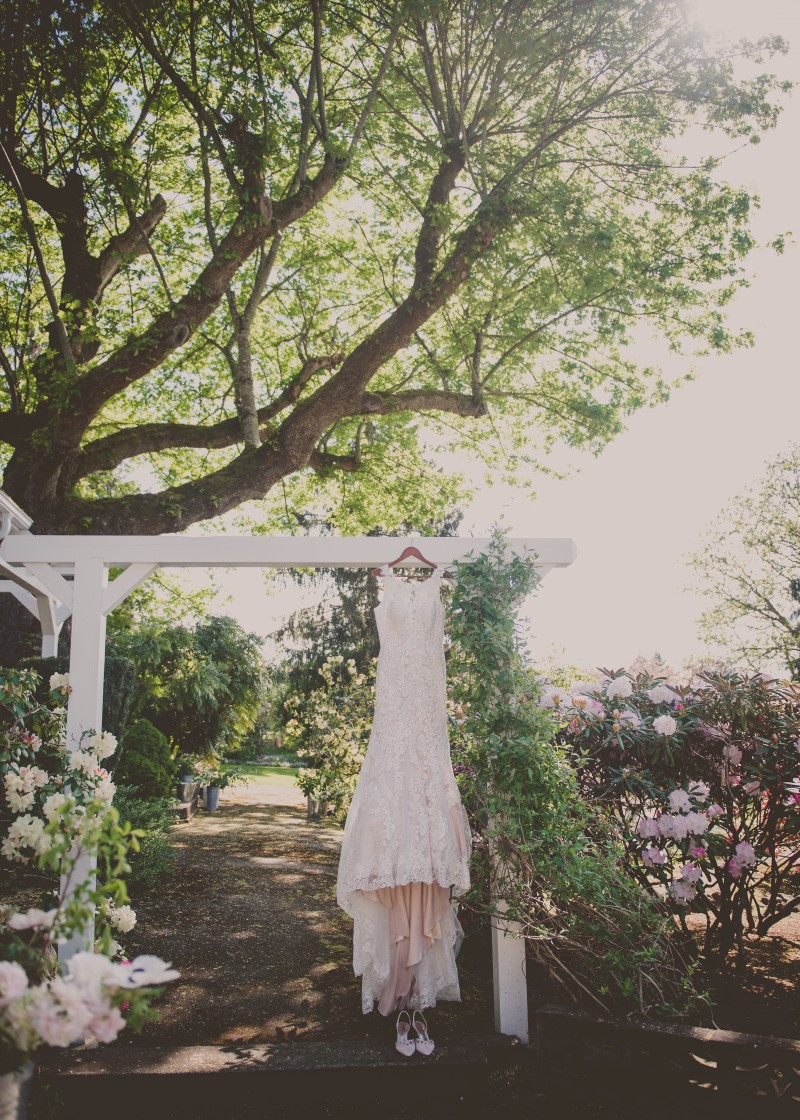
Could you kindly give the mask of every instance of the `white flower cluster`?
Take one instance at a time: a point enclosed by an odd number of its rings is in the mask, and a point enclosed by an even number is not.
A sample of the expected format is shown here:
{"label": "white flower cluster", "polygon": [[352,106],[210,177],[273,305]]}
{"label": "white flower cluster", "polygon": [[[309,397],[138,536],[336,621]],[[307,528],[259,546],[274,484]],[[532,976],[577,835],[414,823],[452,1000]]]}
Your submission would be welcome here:
{"label": "white flower cluster", "polygon": [[24,1050],[30,1052],[43,1043],[51,1046],[64,1047],[84,1041],[89,1034],[102,1043],[113,1042],[125,1025],[124,1015],[115,1004],[115,993],[120,989],[133,989],[163,983],[178,978],[179,974],[158,957],[142,956],[124,964],[116,964],[101,954],[79,952],[69,960],[66,976],[59,976],[31,988],[25,970],[16,962],[0,961],[0,1022]]}
{"label": "white flower cluster", "polygon": [[12,823],[0,847],[3,857],[11,861],[28,862],[32,857],[45,854],[52,845],[52,837],[45,832],[45,823],[40,817],[29,814],[24,814],[16,818]]}
{"label": "white flower cluster", "polygon": [[135,911],[128,905],[117,906],[110,902],[108,902],[106,910],[110,925],[119,933],[125,934],[129,932],[135,927],[137,919]]}
{"label": "white flower cluster", "polygon": [[46,771],[40,768],[31,766],[23,766],[8,771],[3,778],[6,802],[13,813],[21,813],[31,808],[35,802],[36,791],[49,782],[50,777]]}

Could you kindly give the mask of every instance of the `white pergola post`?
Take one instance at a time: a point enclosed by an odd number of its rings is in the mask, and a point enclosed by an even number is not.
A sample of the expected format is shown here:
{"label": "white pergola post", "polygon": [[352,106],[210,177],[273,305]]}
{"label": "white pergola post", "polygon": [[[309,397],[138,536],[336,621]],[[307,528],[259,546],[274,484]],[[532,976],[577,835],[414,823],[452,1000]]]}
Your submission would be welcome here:
{"label": "white pergola post", "polygon": [[517,1037],[524,1043],[529,1043],[529,1027],[526,958],[526,943],[518,923],[504,920],[500,915],[506,908],[505,901],[499,900],[496,905],[500,914],[493,916],[491,930],[493,970],[494,1018],[496,1032]]}
{"label": "white pergola post", "polygon": [[[104,676],[106,617],[104,610],[104,593],[107,582],[107,570],[102,558],[89,556],[76,561],[72,595],[73,616],[70,649],[69,677],[72,690],[67,709],[66,741],[68,750],[78,750],[85,734],[101,730]],[[61,894],[95,878],[96,858],[93,853],[82,852],[70,872],[70,882],[62,875]],[[81,950],[92,950],[94,942],[94,923],[93,919],[82,931],[78,931],[59,947],[59,959],[63,962]]]}
{"label": "white pergola post", "polygon": [[[29,607],[44,595],[49,605],[33,610],[48,629],[48,646],[54,653],[58,629],[71,610],[73,617],[70,662],[71,697],[68,710],[67,741],[74,750],[85,732],[101,728],[104,664],[105,616],[153,571],[162,566],[189,567],[376,567],[388,561],[386,541],[379,538],[272,538],[252,537],[36,536],[26,531],[31,521],[10,502],[10,524],[17,518],[16,531],[10,531],[0,546],[0,589],[13,590]],[[498,1031],[528,1041],[527,990],[525,972],[525,942],[514,923],[502,921],[502,900],[492,930],[495,1025]],[[391,555],[413,544],[436,564],[447,564],[482,552],[490,541],[476,538],[391,538]],[[521,538],[508,540],[509,549],[520,554],[535,554],[537,567],[542,577],[553,567],[568,567],[575,559],[575,545],[571,539]],[[66,959],[93,942],[93,929],[61,946],[60,957]],[[106,581],[110,566],[126,569],[110,585]],[[95,872],[88,857],[80,869],[85,879]],[[74,583],[68,582],[62,573],[74,571]]]}

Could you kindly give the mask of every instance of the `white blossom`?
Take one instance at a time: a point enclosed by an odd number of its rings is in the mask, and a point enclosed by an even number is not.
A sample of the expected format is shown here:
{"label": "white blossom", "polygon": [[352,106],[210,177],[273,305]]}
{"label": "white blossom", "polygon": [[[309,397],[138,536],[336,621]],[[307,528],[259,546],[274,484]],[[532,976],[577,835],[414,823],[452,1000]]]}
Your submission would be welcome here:
{"label": "white blossom", "polygon": [[702,802],[706,801],[710,794],[710,787],[703,781],[691,781],[689,784],[689,794],[698,801]]}
{"label": "white blossom", "polygon": [[618,722],[634,729],[638,729],[642,724],[641,718],[634,710],[627,708],[621,711]]}
{"label": "white blossom", "polygon": [[108,914],[109,920],[111,925],[116,931],[124,934],[131,931],[136,924],[137,919],[135,911],[129,905],[115,906],[110,904]]}
{"label": "white blossom", "polygon": [[143,986],[158,985],[179,978],[180,973],[170,967],[170,963],[165,962],[156,956],[148,955],[141,955],[126,963],[114,965],[119,985],[124,988],[138,988]]}
{"label": "white blossom", "polygon": [[625,699],[632,695],[633,687],[631,680],[627,676],[623,675],[613,679],[606,684],[605,693],[608,700],[619,698]]}
{"label": "white blossom", "polygon": [[677,723],[675,719],[668,715],[662,715],[653,720],[653,730],[658,734],[666,736],[671,736],[677,731]]}
{"label": "white blossom", "polygon": [[659,684],[650,689],[646,690],[646,694],[649,700],[655,704],[673,702],[676,697],[675,692],[667,686],[663,684]]}
{"label": "white blossom", "polygon": [[54,691],[58,689],[65,689],[69,687],[70,679],[68,673],[55,673],[50,676],[49,685],[50,691]]}
{"label": "white blossom", "polygon": [[14,913],[6,920],[6,924],[12,929],[16,931],[31,929],[51,929],[58,912],[56,908],[45,911],[35,908],[31,908],[24,913]]}
{"label": "white blossom", "polygon": [[98,760],[102,760],[112,755],[116,751],[118,743],[114,735],[106,731],[92,733],[87,736],[84,741],[86,749],[92,752]]}
{"label": "white blossom", "polygon": [[685,820],[688,833],[694,835],[701,835],[707,830],[709,821],[705,813],[693,811],[685,815]]}
{"label": "white blossom", "polygon": [[690,796],[684,789],[675,789],[670,794],[668,798],[668,802],[670,809],[673,813],[677,812],[688,813],[692,807]]}
{"label": "white blossom", "polygon": [[22,966],[15,962],[5,961],[0,961],[0,1007],[4,1008],[21,998],[28,986],[27,976]]}

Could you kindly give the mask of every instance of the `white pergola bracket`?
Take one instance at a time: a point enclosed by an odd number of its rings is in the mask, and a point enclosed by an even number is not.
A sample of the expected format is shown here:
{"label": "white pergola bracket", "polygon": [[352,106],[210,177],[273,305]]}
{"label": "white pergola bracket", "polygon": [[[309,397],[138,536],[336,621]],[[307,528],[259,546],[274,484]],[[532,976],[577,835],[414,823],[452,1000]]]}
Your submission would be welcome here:
{"label": "white pergola bracket", "polygon": [[103,602],[103,611],[106,616],[153,573],[161,566],[157,563],[136,563],[129,566],[104,589]]}

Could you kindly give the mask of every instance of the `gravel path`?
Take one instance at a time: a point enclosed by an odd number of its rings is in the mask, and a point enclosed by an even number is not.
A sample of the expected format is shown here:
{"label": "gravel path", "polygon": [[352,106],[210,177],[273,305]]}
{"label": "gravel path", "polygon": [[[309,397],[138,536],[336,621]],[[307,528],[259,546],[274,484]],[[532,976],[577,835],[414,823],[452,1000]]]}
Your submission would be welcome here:
{"label": "gravel path", "polygon": [[[179,824],[171,834],[178,858],[175,874],[152,894],[136,901],[139,925],[125,940],[129,953],[156,953],[179,968],[183,979],[165,990],[158,1020],[148,1025],[137,1041],[139,1045],[256,1043],[305,1038],[367,1038],[384,1041],[393,1027],[376,1013],[364,1017],[360,1009],[360,985],[351,972],[351,922],[335,903],[335,879],[342,832],[332,825],[307,823],[304,798],[287,774],[226,790],[216,813],[198,812],[190,822]],[[442,1004],[428,1015],[440,1037],[491,1031],[491,965],[486,945],[467,938],[460,960],[463,1004]]]}

